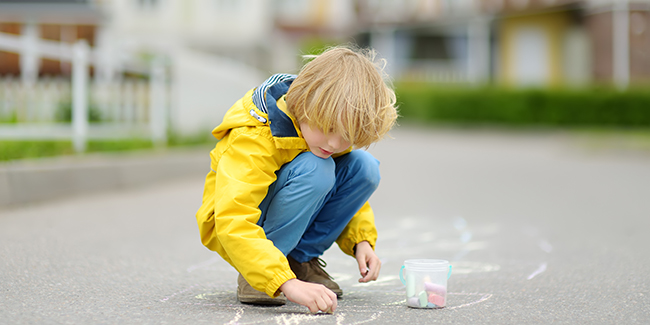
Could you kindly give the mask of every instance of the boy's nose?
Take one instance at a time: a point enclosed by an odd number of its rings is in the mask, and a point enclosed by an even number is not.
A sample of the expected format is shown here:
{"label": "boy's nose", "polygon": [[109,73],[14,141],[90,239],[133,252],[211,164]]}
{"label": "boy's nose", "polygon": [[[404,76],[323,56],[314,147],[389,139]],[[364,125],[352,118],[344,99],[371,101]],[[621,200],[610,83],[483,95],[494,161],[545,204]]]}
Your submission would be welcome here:
{"label": "boy's nose", "polygon": [[339,149],[341,142],[342,142],[340,136],[334,136],[329,138],[328,143],[329,146],[336,150]]}

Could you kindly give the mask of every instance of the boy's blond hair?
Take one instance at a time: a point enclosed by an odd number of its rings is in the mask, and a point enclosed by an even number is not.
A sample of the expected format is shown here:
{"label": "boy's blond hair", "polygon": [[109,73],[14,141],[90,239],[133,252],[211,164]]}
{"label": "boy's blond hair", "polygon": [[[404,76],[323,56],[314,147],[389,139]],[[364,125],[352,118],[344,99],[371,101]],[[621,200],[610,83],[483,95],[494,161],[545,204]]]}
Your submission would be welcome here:
{"label": "boy's blond hair", "polygon": [[384,78],[383,69],[375,63],[376,53],[372,50],[361,50],[346,46],[330,48],[304,66],[290,87],[286,97],[289,111],[294,115],[299,123],[307,123],[311,128],[315,127],[327,134],[331,132],[339,134],[354,147],[367,147],[371,144],[380,140],[394,125],[397,117],[395,93]]}

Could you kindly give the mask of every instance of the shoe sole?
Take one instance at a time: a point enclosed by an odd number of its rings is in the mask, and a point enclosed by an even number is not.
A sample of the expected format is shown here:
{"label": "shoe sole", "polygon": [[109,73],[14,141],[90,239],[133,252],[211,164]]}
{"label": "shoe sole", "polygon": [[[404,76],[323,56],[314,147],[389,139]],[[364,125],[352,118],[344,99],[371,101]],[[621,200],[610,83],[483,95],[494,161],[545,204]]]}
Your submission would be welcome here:
{"label": "shoe sole", "polygon": [[237,297],[238,301],[245,304],[262,305],[277,306],[286,305],[286,298],[273,298],[267,297],[269,298],[263,298],[256,296],[241,296],[238,292]]}

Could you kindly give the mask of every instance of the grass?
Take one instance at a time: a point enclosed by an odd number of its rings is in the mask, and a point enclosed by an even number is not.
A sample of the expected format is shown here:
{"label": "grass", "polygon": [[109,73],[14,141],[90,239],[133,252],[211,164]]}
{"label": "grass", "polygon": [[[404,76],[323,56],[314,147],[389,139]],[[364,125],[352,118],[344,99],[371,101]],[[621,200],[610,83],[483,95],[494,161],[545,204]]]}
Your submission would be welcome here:
{"label": "grass", "polygon": [[[45,141],[23,140],[0,140],[0,161],[7,161],[23,159],[32,159],[70,155],[74,155],[75,153],[72,141]],[[140,150],[154,149],[154,145],[150,139],[121,139],[119,140],[92,140],[87,143],[87,153],[108,152],[122,152]],[[200,134],[191,136],[170,135],[168,141],[168,147],[184,147],[204,145],[206,146],[213,145],[217,142],[207,131]]]}
{"label": "grass", "polygon": [[74,151],[71,142],[59,141],[16,141],[10,140],[6,141],[0,140],[0,161],[5,161],[18,159],[44,157],[72,154]]}
{"label": "grass", "polygon": [[[76,154],[75,153],[72,141],[36,141],[14,140],[0,140],[0,161],[5,161],[21,159],[29,159],[59,156]],[[87,145],[87,152],[110,152],[123,151],[154,148],[152,142],[148,140],[131,140],[89,141]]]}

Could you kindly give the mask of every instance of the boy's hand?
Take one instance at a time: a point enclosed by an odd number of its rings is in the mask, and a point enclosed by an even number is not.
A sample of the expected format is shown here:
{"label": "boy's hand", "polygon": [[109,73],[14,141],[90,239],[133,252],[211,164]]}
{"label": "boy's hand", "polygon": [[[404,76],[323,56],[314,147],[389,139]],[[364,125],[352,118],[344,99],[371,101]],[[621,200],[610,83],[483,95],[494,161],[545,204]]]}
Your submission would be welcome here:
{"label": "boy's hand", "polygon": [[310,312],[315,313],[319,311],[333,313],[337,307],[337,297],[335,293],[326,287],[320,284],[306,282],[296,279],[290,279],[280,286],[280,289],[289,300],[309,308]]}
{"label": "boy's hand", "polygon": [[363,277],[359,279],[359,282],[367,282],[375,280],[378,278],[381,266],[381,261],[375,253],[368,241],[362,241],[356,245],[356,251],[355,255],[357,260],[361,276]]}

